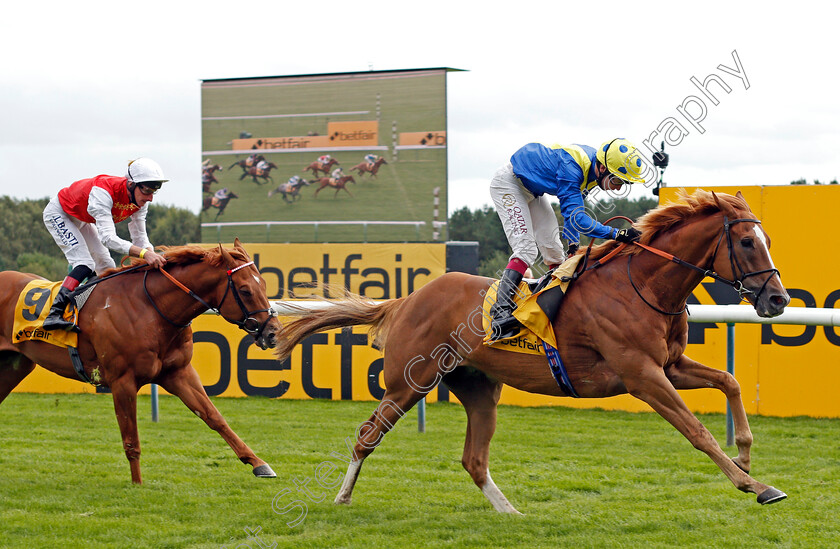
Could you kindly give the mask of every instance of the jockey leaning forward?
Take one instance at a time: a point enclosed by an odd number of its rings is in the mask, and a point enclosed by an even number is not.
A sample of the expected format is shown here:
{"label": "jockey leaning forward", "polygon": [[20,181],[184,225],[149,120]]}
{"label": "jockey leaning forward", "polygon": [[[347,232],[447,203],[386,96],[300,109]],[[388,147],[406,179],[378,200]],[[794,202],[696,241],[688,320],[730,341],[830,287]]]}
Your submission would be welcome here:
{"label": "jockey leaning forward", "polygon": [[[116,266],[108,250],[140,258],[153,267],[159,268],[166,264],[165,258],[155,252],[146,232],[146,218],[149,204],[166,179],[159,165],[149,158],[139,158],[129,163],[125,177],[102,175],[77,181],[61,190],[46,206],[43,216],[46,227],[71,265],[71,271],[62,284],[43,326],[45,330],[63,329],[68,330],[75,329],[74,323],[63,320],[62,315],[73,291],[84,279]],[[129,219],[128,227],[132,242],[125,241],[117,236],[115,223]]]}
{"label": "jockey leaning forward", "polygon": [[577,250],[581,233],[591,237],[630,242],[637,240],[641,234],[634,227],[620,230],[600,224],[586,213],[583,199],[596,185],[603,190],[619,190],[623,184],[644,183],[642,159],[634,146],[626,139],[617,138],[605,143],[597,150],[585,145],[549,146],[533,143],[526,145],[513,154],[510,161],[497,170],[490,183],[490,193],[513,253],[500,281],[497,300],[491,309],[491,341],[513,337],[519,332],[520,324],[512,315],[515,308],[512,298],[527,268],[541,255],[546,265],[554,267],[566,260],[558,222],[547,195],[558,197],[564,223],[562,237],[568,239],[570,256]]}

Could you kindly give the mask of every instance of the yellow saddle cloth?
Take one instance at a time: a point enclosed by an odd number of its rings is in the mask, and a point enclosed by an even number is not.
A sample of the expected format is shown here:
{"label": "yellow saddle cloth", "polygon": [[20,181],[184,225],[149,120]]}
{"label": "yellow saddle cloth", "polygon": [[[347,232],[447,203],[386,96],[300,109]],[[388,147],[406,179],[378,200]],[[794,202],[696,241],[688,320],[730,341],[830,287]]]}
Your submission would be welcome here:
{"label": "yellow saddle cloth", "polygon": [[[55,297],[62,283],[43,280],[32,280],[24,289],[19,296],[16,304],[13,329],[13,344],[29,340],[46,342],[64,348],[78,346],[78,333],[61,330],[46,331],[42,329],[43,321],[47,317]],[[75,314],[66,311],[63,318],[76,322]]]}
{"label": "yellow saddle cloth", "polygon": [[516,306],[513,316],[524,326],[515,337],[493,342],[488,342],[492,334],[490,327],[491,314],[490,309],[495,302],[499,281],[495,282],[488,290],[484,300],[483,309],[483,326],[485,333],[484,343],[495,348],[516,352],[532,354],[545,354],[541,342],[545,341],[553,347],[558,347],[552,324],[552,319],[548,318],[543,310],[537,302],[538,297],[548,291],[559,287],[564,294],[570,282],[561,280],[565,277],[571,277],[583,256],[577,255],[566,261],[552,273],[552,280],[543,288],[532,294],[526,282],[520,283],[519,291],[515,293],[513,300]]}

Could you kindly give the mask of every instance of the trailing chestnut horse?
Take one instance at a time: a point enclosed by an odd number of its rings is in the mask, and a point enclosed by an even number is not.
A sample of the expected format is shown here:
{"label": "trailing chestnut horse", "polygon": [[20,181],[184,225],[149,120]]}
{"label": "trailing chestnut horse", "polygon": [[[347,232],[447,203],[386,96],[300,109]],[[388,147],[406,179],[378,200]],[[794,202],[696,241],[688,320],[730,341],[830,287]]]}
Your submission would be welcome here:
{"label": "trailing chestnut horse", "polygon": [[347,182],[351,182],[355,184],[355,178],[351,175],[347,175],[340,178],[334,178],[328,177],[322,178],[312,182],[320,184],[313,196],[317,197],[319,191],[327,187],[335,188],[336,190],[334,197],[335,198],[340,190],[344,190],[351,196],[353,196],[346,187]]}
{"label": "trailing chestnut horse", "polygon": [[[232,249],[189,246],[164,249],[167,262],[164,272],[148,268],[135,259],[135,266],[110,271],[96,284],[79,313],[78,324],[81,329],[77,348],[87,377],[111,389],[118,423],[133,482],[141,484],[139,440],[136,417],[136,397],[139,387],[154,382],[182,400],[188,408],[222,436],[242,462],[252,466],[257,477],[275,477],[274,472],[233,431],[209,399],[192,364],[193,337],[190,321],[210,308],[250,334],[261,349],[274,347],[281,327],[268,302],[265,282],[237,238]],[[22,341],[14,345],[12,332],[16,301],[27,283],[40,277],[12,271],[0,272],[0,403],[38,365],[64,377],[80,380],[66,349],[41,341]],[[40,308],[49,306],[48,300],[41,300]]]}
{"label": "trailing chestnut horse", "polygon": [[352,167],[351,170],[356,170],[361,177],[365,173],[370,173],[372,177],[376,177],[378,170],[383,164],[387,164],[385,158],[380,156],[374,163],[372,166],[367,162],[363,162],[357,165]]}
{"label": "trailing chestnut horse", "polygon": [[326,176],[333,167],[340,164],[335,158],[331,158],[328,162],[324,163],[317,161],[313,162],[304,168],[303,167],[303,171],[310,171],[314,174],[312,175],[316,177],[321,170]]}
{"label": "trailing chestnut horse", "polygon": [[[667,259],[638,246],[619,245],[612,240],[594,249],[589,261],[601,260],[601,267],[584,271],[570,287],[553,322],[559,353],[566,366],[571,391],[564,391],[554,379],[544,356],[512,353],[483,345],[482,297],[494,280],[455,272],[445,274],[406,297],[375,304],[358,299],[341,302],[322,310],[294,313],[301,317],[285,325],[276,353],[283,358],[305,337],[321,330],[354,325],[370,325],[384,354],[384,377],[386,391],[378,409],[359,429],[353,458],[335,502],[349,503],[362,463],[401,416],[442,380],[464,405],[468,420],[462,464],[497,511],[517,512],[493,482],[488,471],[489,444],[496,426],[496,408],[503,384],[532,393],[589,398],[606,397],[628,393],[645,402],[716,463],[739,490],[758,494],[758,503],[771,503],[786,497],[784,493],[749,477],[752,436],[736,379],[726,372],[705,366],[684,355],[688,332],[685,305],[692,291],[708,273],[728,281],[754,306],[760,317],[778,316],[790,300],[769,255],[769,239],[740,193],[736,197],[698,191],[683,203],[660,207],[643,216],[635,225],[642,232],[641,243],[678,257]],[[682,400],[676,389],[711,388],[724,392],[733,412],[738,456],[731,460]]]}

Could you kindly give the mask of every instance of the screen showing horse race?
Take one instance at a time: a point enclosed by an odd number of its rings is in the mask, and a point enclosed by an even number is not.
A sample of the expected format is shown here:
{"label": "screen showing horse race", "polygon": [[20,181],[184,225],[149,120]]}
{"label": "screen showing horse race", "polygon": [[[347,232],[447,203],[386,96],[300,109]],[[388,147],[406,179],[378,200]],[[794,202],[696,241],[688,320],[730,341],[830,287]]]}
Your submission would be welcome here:
{"label": "screen showing horse race", "polygon": [[238,237],[245,242],[427,242],[445,238],[446,200],[447,171],[446,108],[446,73],[454,69],[438,68],[308,75],[205,80],[201,84],[202,128],[202,242],[226,242]]}

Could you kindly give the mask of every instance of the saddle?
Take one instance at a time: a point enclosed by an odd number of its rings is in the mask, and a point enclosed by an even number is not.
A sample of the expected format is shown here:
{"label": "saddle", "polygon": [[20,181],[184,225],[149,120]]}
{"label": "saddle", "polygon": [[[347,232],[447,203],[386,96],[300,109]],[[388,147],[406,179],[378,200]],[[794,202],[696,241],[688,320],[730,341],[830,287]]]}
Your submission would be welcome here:
{"label": "saddle", "polygon": [[[492,316],[489,311],[496,300],[498,281],[492,285],[485,296],[483,307],[483,325],[485,332],[484,343],[490,346],[518,352],[529,352],[534,340],[538,344],[544,341],[556,349],[557,344],[552,322],[559,310],[564,296],[573,275],[583,256],[577,255],[567,260],[559,267],[535,283],[521,282],[519,288],[513,298],[516,308],[513,315],[523,326],[519,334],[511,338],[490,342],[490,320]],[[534,351],[535,354],[543,354],[542,345],[537,345],[538,351]]]}
{"label": "saddle", "polygon": [[546,357],[551,372],[559,387],[568,395],[575,398],[579,397],[569,378],[557,348],[557,344],[552,322],[559,310],[564,296],[584,255],[576,255],[566,261],[559,267],[538,281],[533,287],[526,281],[520,282],[519,291],[515,293],[513,300],[517,307],[512,315],[524,326],[515,337],[489,342],[492,332],[490,328],[490,308],[495,302],[499,282],[494,283],[488,290],[483,306],[483,326],[485,334],[484,343],[494,348],[515,352],[542,355]]}

